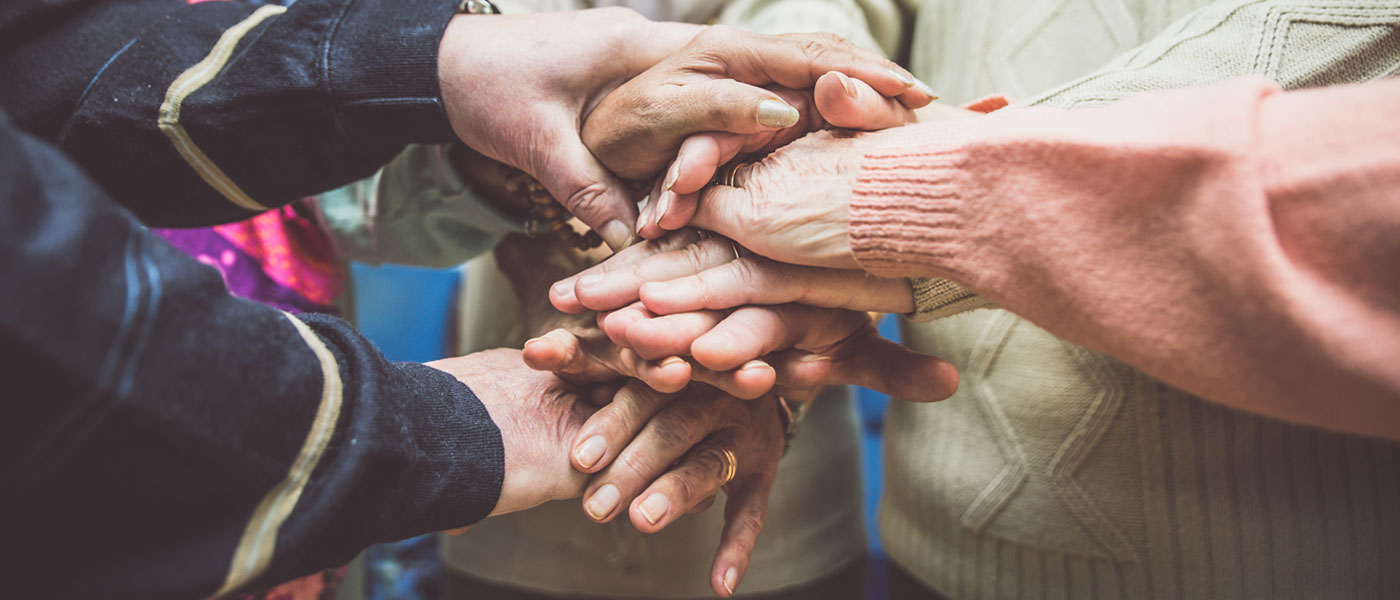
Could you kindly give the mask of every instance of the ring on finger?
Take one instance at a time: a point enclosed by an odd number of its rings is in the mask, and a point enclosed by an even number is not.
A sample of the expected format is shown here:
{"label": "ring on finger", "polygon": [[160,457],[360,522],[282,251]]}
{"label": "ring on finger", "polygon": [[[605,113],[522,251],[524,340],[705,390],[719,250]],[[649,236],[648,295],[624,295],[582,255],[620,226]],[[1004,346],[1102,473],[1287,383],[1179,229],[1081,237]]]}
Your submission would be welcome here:
{"label": "ring on finger", "polygon": [[737,459],[734,453],[727,448],[720,447],[720,450],[724,457],[725,461],[725,470],[723,478],[720,484],[720,488],[731,482],[737,474]]}

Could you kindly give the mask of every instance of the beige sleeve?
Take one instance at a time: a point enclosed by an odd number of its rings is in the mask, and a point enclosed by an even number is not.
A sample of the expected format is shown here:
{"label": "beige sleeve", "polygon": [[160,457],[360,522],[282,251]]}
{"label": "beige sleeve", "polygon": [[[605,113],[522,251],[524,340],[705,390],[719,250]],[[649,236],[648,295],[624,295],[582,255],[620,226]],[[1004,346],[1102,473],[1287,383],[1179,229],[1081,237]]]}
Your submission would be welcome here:
{"label": "beige sleeve", "polygon": [[827,32],[837,34],[864,48],[880,52],[888,57],[896,57],[901,46],[904,14],[896,0],[734,0],[726,5],[718,19],[718,23],[741,29],[768,34]]}
{"label": "beige sleeve", "polygon": [[[1299,2],[1295,0],[1255,1],[1247,2],[1218,2],[1186,15],[1152,39],[1114,59],[1095,72],[1014,106],[1045,106],[1069,108],[1106,104],[1145,91],[1207,85],[1247,74],[1263,74],[1286,90],[1358,82],[1394,75],[1400,60],[1400,38],[1385,34],[1400,25],[1400,8],[1392,3]],[[908,317],[915,321],[930,320],[989,305],[951,281],[912,279],[916,308]]]}

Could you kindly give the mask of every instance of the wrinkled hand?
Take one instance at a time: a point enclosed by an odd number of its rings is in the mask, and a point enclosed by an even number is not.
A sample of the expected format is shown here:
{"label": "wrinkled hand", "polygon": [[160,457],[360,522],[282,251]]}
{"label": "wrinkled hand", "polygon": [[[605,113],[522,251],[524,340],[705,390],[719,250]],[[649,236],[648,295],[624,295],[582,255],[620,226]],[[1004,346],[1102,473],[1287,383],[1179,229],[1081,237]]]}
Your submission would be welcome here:
{"label": "wrinkled hand", "polygon": [[908,280],[876,278],[861,271],[792,265],[744,252],[734,242],[722,237],[707,236],[693,229],[684,229],[660,239],[633,245],[609,259],[551,285],[548,297],[555,308],[574,315],[591,310],[607,311],[622,308],[640,300],[648,311],[661,315],[697,310],[734,308],[751,304],[765,305],[795,303],[868,312],[907,313],[915,308]]}
{"label": "wrinkled hand", "polygon": [[[636,209],[625,186],[594,157],[580,139],[580,124],[596,103],[610,91],[687,46],[705,27],[670,23],[654,23],[627,9],[610,8],[527,15],[458,15],[449,23],[439,50],[439,78],[449,121],[463,142],[487,157],[519,168],[539,179],[555,198],[617,249],[627,242],[635,221]],[[758,60],[770,67],[745,71],[766,78],[747,81],[759,85],[792,78],[792,72],[839,70],[886,89],[900,77],[913,81],[905,71],[886,71],[886,64],[827,40],[788,40],[735,32],[729,46],[711,49],[719,65]]]}
{"label": "wrinkled hand", "polygon": [[530,369],[523,362],[518,350],[496,349],[432,362],[428,366],[449,373],[468,386],[482,402],[501,433],[505,458],[505,474],[499,499],[492,516],[528,509],[548,501],[578,497],[589,477],[572,468],[568,456],[582,425],[596,409],[585,401],[588,390],[570,383],[553,374]]}
{"label": "wrinkled hand", "polygon": [[[660,394],[634,382],[622,387],[611,402],[601,409],[580,429],[572,455],[575,466],[583,473],[598,473],[588,484],[583,503],[585,512],[596,521],[606,522],[626,511],[636,529],[648,533],[658,532],[684,514],[703,511],[712,504],[719,489],[726,491],[725,525],[711,571],[712,589],[723,598],[731,595],[747,568],[749,558],[763,525],[769,493],[785,441],[783,425],[775,397],[754,401],[739,400],[704,385],[692,385],[679,395]],[[724,482],[728,461],[724,449],[734,454],[736,469],[733,480]]]}

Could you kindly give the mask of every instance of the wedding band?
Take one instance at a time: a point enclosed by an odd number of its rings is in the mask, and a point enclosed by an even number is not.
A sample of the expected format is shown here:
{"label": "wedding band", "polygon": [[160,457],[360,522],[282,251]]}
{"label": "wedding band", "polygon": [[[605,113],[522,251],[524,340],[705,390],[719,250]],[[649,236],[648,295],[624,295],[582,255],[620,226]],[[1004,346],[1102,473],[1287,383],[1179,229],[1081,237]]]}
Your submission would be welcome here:
{"label": "wedding band", "polygon": [[716,179],[716,183],[731,187],[739,187],[738,182],[738,174],[739,170],[750,165],[752,163],[744,162],[740,162],[734,164],[721,173]]}
{"label": "wedding band", "polygon": [[737,459],[733,452],[727,448],[719,448],[725,459],[725,472],[720,487],[728,484],[733,480],[737,473]]}

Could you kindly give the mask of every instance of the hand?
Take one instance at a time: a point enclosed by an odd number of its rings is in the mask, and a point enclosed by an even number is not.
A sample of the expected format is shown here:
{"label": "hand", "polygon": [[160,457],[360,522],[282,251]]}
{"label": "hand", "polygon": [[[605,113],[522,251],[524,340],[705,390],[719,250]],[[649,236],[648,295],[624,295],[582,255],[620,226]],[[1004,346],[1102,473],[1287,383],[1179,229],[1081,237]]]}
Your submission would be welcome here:
{"label": "hand", "polygon": [[[737,400],[705,385],[694,385],[678,396],[660,394],[634,383],[627,385],[579,431],[572,454],[575,466],[584,473],[596,473],[584,495],[584,510],[594,521],[605,522],[626,511],[635,527],[646,533],[656,533],[684,514],[703,511],[711,505],[721,487],[726,493],[725,525],[711,571],[712,589],[723,598],[731,595],[747,568],[748,560],[764,522],[768,497],[785,441],[777,400],[771,397],[755,401]],[[731,451],[736,469],[732,481],[724,481],[729,459],[723,451]]]}
{"label": "hand", "polygon": [[[638,232],[643,238],[654,239],[668,231],[683,228],[693,216],[701,189],[711,182],[720,166],[741,155],[762,156],[809,132],[831,127],[866,130],[878,130],[914,122],[922,115],[941,115],[937,105],[925,103],[934,98],[922,82],[896,98],[886,97],[863,81],[835,71],[821,75],[810,92],[769,87],[771,97],[778,97],[794,107],[802,117],[797,126],[785,129],[740,135],[737,129],[692,134],[681,143],[663,181],[658,179],[651,194],[654,200],[643,209],[638,221]],[[630,103],[644,107],[650,104],[676,104],[670,97],[692,92],[700,96],[690,102],[691,106],[706,107],[706,85],[631,88],[631,84],[643,78],[644,74],[608,96],[599,107],[600,112],[615,98],[631,91],[637,97],[628,99]],[[670,153],[651,154],[637,160],[664,160]],[[585,123],[585,140],[589,139],[589,127]],[[597,154],[599,146],[589,143]],[[908,101],[911,94],[918,102]],[[910,109],[922,105],[918,112]]]}
{"label": "hand", "polygon": [[689,228],[656,240],[634,245],[603,262],[557,282],[549,288],[550,302],[562,312],[577,314],[588,310],[611,311],[641,300],[646,309],[660,315],[707,309],[727,309],[752,304],[778,304],[795,303],[868,312],[907,313],[915,307],[908,280],[875,278],[860,271],[800,266],[782,263],[751,254],[743,256],[736,244],[722,237],[705,237]]}
{"label": "hand", "polygon": [[606,315],[601,326],[610,337],[628,345],[642,358],[691,355],[693,380],[736,372],[747,379],[767,383],[761,388],[755,383],[735,396],[752,399],[770,391],[801,402],[813,398],[822,385],[860,385],[911,402],[941,401],[957,390],[958,376],[955,366],[939,358],[917,353],[880,336],[869,313],[791,304],[772,306],[746,306],[731,310],[684,312],[655,317],[637,304]]}
{"label": "hand", "polygon": [[553,374],[532,370],[523,363],[519,350],[497,349],[428,363],[430,367],[449,373],[468,386],[481,401],[500,431],[504,448],[505,474],[500,496],[491,516],[527,509],[548,501],[576,497],[581,493],[588,478],[571,467],[568,458],[569,450],[581,427],[595,409],[584,401],[587,390],[566,381]]}
{"label": "hand", "polygon": [[[439,50],[439,76],[448,118],[459,138],[486,157],[520,168],[538,178],[563,205],[602,235],[616,249],[627,242],[635,219],[635,207],[626,188],[589,152],[580,139],[579,126],[590,110],[606,93],[678,51],[706,28],[688,25],[650,22],[630,10],[612,8],[529,15],[461,15],[451,19]],[[779,79],[796,70],[839,70],[884,88],[901,77],[913,81],[905,71],[885,71],[885,61],[875,62],[851,49],[826,41],[790,39],[778,44],[770,37],[735,33],[737,45],[713,49],[721,55],[768,62]]]}

